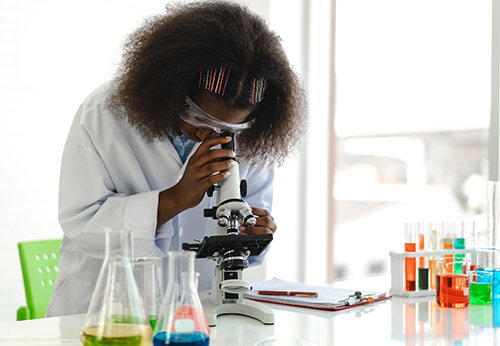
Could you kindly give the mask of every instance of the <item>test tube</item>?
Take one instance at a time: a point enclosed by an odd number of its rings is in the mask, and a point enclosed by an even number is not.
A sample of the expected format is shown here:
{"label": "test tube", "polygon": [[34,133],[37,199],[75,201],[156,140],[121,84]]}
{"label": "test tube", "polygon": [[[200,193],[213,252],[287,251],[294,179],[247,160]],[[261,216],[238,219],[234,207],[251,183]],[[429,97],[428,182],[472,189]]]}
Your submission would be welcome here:
{"label": "test tube", "polygon": [[[406,291],[416,291],[416,257],[405,257],[405,287]],[[408,221],[405,225],[405,252],[416,252],[416,224]]]}
{"label": "test tube", "polygon": [[[453,223],[454,227],[454,232],[455,238],[454,245],[454,249],[465,249],[465,235],[464,222],[462,221],[456,221]],[[463,272],[463,266],[460,264],[456,264],[454,270],[455,273],[463,274],[467,274]],[[455,260],[459,260],[465,258],[465,254],[456,254],[455,256]]]}
{"label": "test tube", "polygon": [[[438,232],[437,225],[439,225],[435,222],[430,224],[430,250],[438,250]],[[430,277],[430,288],[432,289],[436,289],[436,257],[438,256],[431,256],[429,261]]]}
{"label": "test tube", "polygon": [[[442,239],[443,249],[444,250],[449,250],[453,249],[454,244],[454,240],[452,222],[445,222],[443,225],[443,230],[444,238]],[[449,263],[453,262],[453,255],[451,254],[449,255],[445,255],[445,263]],[[452,273],[453,271],[453,267],[451,266],[446,266],[446,271]]]}
{"label": "test tube", "polygon": [[464,221],[464,230],[466,247],[474,248],[478,245],[476,244],[478,235],[477,228],[476,217],[474,217]]}
{"label": "test tube", "polygon": [[[429,289],[429,268],[428,257],[423,256],[419,257],[418,276],[418,285],[419,289],[424,290]],[[427,248],[426,243],[428,240],[428,227],[427,223],[421,222],[418,225],[418,231],[419,251],[425,251]]]}
{"label": "test tube", "polygon": [[[472,219],[466,220],[464,224],[465,234],[466,247],[472,248],[476,248],[477,230],[476,220],[477,219],[473,218]],[[471,256],[470,271],[475,271],[477,268],[477,260],[476,256]],[[475,282],[475,277],[473,277],[473,278]]]}

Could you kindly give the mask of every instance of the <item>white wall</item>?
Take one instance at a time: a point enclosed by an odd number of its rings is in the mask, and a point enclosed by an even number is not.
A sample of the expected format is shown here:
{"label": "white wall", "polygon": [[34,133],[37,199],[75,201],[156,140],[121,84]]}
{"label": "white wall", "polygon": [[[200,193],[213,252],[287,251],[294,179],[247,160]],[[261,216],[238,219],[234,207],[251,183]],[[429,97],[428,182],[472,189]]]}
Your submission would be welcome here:
{"label": "white wall", "polygon": [[84,97],[101,83],[109,79],[113,72],[113,64],[117,61],[121,41],[145,16],[163,11],[165,1],[149,1],[131,0],[119,2],[94,0],[82,2],[58,0],[46,1],[30,0],[18,1],[4,1],[0,3],[0,105],[2,124],[0,131],[0,180],[2,184],[0,195],[0,215],[2,234],[0,246],[0,321],[15,320],[17,306],[25,305],[24,288],[17,249],[18,241],[58,238],[62,235],[57,219],[57,205],[59,170],[62,151],[73,116]]}

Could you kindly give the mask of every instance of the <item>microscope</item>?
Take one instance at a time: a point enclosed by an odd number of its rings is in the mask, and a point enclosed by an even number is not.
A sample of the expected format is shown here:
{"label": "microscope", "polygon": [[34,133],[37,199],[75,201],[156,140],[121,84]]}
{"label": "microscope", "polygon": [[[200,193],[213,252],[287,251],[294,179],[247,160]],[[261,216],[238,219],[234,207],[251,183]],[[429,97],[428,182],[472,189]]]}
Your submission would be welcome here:
{"label": "microscope", "polygon": [[[204,210],[204,216],[217,220],[216,235],[212,236],[207,236],[198,244],[183,243],[183,249],[196,251],[196,257],[214,260],[216,263],[210,296],[202,301],[204,310],[209,326],[216,326],[217,316],[224,314],[239,314],[255,318],[268,325],[274,324],[274,314],[270,308],[263,304],[243,298],[243,294],[251,290],[251,284],[242,278],[242,271],[248,267],[248,257],[260,255],[267,247],[273,238],[272,234],[256,234],[242,235],[238,233],[241,220],[249,227],[253,227],[256,223],[256,217],[252,214],[250,206],[241,198],[246,196],[247,188],[245,179],[240,181],[239,168],[239,163],[235,157],[237,164],[229,168],[230,174],[228,178],[213,186],[207,192],[208,196],[212,197],[214,192],[217,192],[217,205],[212,208]],[[229,149],[235,151],[234,133],[224,132],[221,136],[228,136],[232,138],[230,142],[222,145],[222,149]]]}

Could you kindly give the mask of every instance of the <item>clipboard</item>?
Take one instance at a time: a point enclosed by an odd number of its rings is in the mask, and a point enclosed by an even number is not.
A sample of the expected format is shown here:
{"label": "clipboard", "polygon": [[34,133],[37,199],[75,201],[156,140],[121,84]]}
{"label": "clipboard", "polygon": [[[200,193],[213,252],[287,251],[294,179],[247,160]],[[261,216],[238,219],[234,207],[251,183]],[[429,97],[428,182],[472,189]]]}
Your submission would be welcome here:
{"label": "clipboard", "polygon": [[[366,299],[358,299],[359,296],[354,293],[360,293],[362,297],[371,297],[370,301],[376,302],[392,298],[386,292],[374,291],[368,291],[358,292],[354,290],[337,288],[329,286],[314,286],[302,283],[285,281],[275,277],[269,280],[252,284],[252,291],[244,293],[244,297],[252,300],[270,303],[331,311],[335,311],[347,309],[357,306],[372,304]],[[265,295],[255,293],[257,291],[295,291],[318,292],[318,297],[285,296]]]}

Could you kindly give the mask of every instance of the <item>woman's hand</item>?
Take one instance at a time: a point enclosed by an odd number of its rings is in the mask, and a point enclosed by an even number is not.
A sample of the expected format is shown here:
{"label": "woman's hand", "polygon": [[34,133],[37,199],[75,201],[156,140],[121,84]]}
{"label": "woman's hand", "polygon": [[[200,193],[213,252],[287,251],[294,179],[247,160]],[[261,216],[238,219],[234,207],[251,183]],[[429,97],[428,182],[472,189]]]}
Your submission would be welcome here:
{"label": "woman's hand", "polygon": [[216,137],[204,141],[199,147],[189,160],[183,176],[176,186],[182,195],[180,203],[187,209],[198,205],[204,197],[204,195],[211,186],[227,178],[230,173],[227,169],[235,165],[235,160],[222,160],[222,159],[235,157],[235,153],[228,149],[212,149],[213,146],[227,143],[232,139],[229,137]]}
{"label": "woman's hand", "polygon": [[197,206],[202,200],[209,187],[227,178],[231,172],[226,171],[235,164],[235,160],[221,160],[227,158],[234,158],[236,154],[232,151],[228,149],[211,149],[216,145],[228,143],[232,139],[229,137],[218,137],[205,140],[198,148],[194,154],[190,157],[183,175],[179,182],[171,188],[160,193],[158,212],[157,228],[184,210]]}
{"label": "woman's hand", "polygon": [[276,232],[277,228],[273,218],[268,210],[261,208],[252,207],[252,212],[254,216],[258,216],[256,218],[257,221],[255,226],[251,227],[246,227],[242,220],[239,228],[240,234],[264,234],[266,233],[273,234]]}

